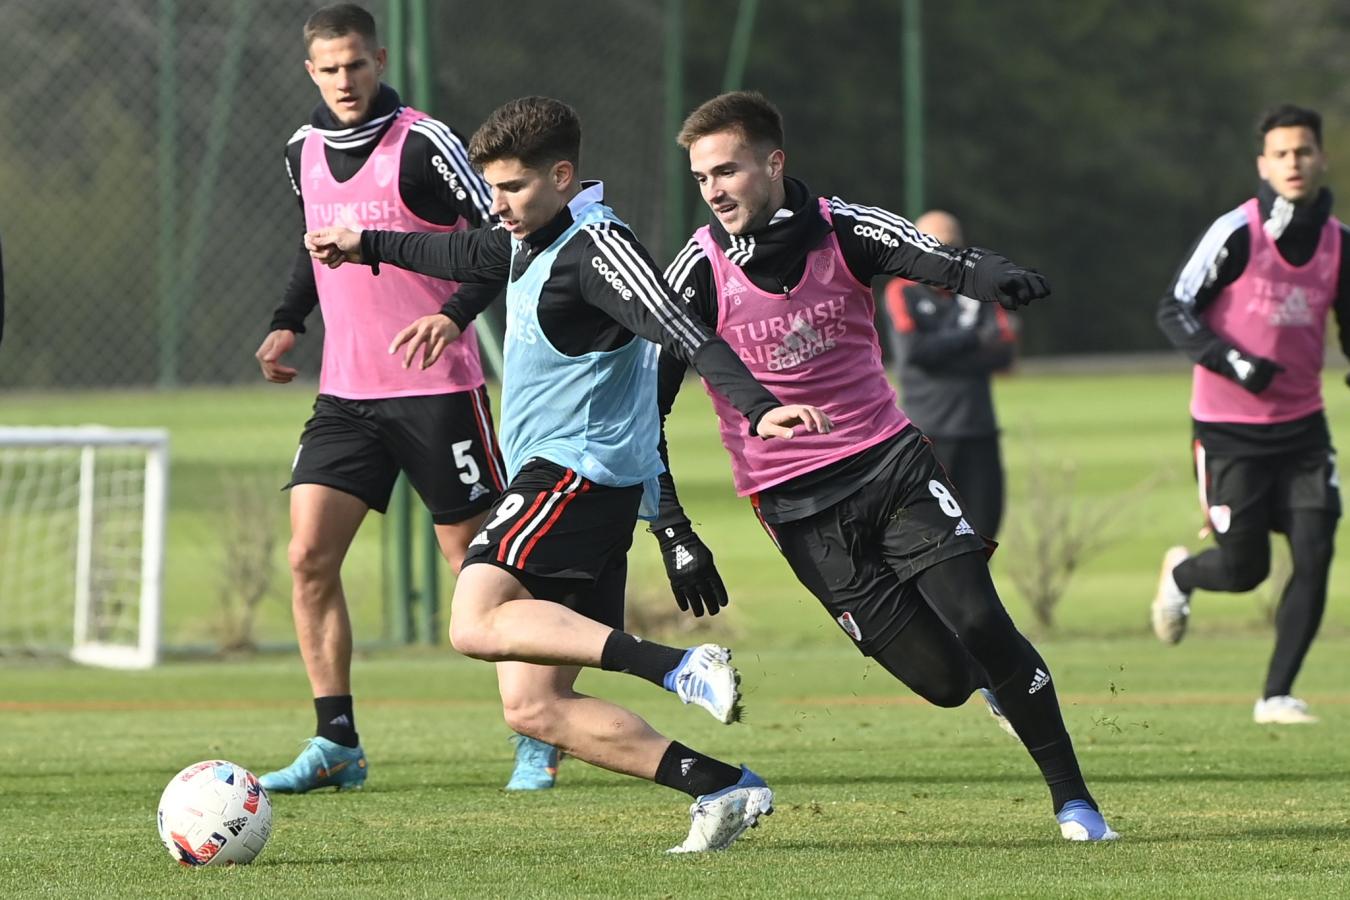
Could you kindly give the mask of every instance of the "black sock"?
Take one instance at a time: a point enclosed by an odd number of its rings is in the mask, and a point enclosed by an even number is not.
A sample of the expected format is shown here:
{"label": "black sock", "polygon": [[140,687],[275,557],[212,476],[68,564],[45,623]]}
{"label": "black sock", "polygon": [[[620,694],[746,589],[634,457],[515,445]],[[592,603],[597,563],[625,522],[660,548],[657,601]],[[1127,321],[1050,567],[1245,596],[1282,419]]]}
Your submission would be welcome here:
{"label": "black sock", "polygon": [[609,636],[602,650],[601,665],[602,670],[633,674],[663,686],[665,675],[680,664],[686,651],[647,641],[615,629]]}
{"label": "black sock", "polygon": [[1031,695],[1024,687],[1028,680],[1024,675],[1011,684],[1007,682],[992,688],[1005,714],[1013,724],[1032,758],[1040,770],[1051,794],[1053,808],[1056,815],[1069,800],[1082,799],[1097,808],[1083,778],[1071,740],[1064,725],[1054,687],[1042,662],[1042,666],[1034,669],[1034,673],[1044,676],[1036,693]]}
{"label": "black sock", "polygon": [[320,697],[314,699],[317,722],[316,735],[347,747],[355,748],[360,742],[354,723],[353,700],[351,694],[334,696]]}
{"label": "black sock", "polygon": [[694,751],[679,743],[672,741],[659,763],[654,779],[655,783],[681,791],[695,797],[719,791],[736,783],[741,777],[740,769]]}

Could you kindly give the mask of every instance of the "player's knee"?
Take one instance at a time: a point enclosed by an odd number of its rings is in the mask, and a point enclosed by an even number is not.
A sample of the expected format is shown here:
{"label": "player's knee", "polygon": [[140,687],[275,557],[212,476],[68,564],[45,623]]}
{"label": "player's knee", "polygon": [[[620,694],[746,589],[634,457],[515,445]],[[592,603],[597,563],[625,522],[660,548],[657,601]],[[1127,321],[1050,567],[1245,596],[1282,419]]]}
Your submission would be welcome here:
{"label": "player's knee", "polygon": [[340,558],[323,548],[308,540],[293,539],[288,546],[288,563],[294,580],[301,585],[325,583],[336,578],[340,567]]}
{"label": "player's knee", "polygon": [[926,683],[910,686],[916,693],[929,703],[942,708],[955,708],[963,705],[969,699],[974,689],[964,682],[952,682],[944,683]]}
{"label": "player's knee", "polygon": [[458,652],[471,658],[492,662],[502,661],[506,659],[505,649],[501,647],[491,628],[478,620],[452,615],[449,633],[450,644]]}
{"label": "player's knee", "polygon": [[515,732],[544,742],[551,743],[555,742],[556,704],[549,702],[548,698],[532,697],[507,698],[503,697],[503,717],[508,727]]}
{"label": "player's knee", "polygon": [[1269,573],[1269,554],[1245,553],[1224,553],[1224,567],[1228,590],[1234,592],[1243,592],[1253,590],[1265,580]]}

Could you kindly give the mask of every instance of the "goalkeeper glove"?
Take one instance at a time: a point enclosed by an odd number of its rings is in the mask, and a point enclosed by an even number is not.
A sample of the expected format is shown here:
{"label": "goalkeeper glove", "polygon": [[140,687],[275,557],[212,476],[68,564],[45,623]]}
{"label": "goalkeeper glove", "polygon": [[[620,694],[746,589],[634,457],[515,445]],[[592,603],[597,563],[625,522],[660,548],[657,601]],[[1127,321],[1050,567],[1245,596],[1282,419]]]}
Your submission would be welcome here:
{"label": "goalkeeper glove", "polygon": [[692,529],[688,520],[669,525],[654,527],[652,533],[656,535],[669,581],[677,604],[682,611],[691,611],[695,617],[701,617],[706,609],[708,615],[715,615],[730,602],[722,579],[715,566],[712,553]]}

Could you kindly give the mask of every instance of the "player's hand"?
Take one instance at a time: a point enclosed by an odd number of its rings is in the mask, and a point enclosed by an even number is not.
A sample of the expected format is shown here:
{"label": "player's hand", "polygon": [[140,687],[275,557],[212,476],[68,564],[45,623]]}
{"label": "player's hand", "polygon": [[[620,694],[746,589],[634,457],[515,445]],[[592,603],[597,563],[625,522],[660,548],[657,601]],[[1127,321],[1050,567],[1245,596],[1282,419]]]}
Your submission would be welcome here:
{"label": "player's hand", "polygon": [[1284,371],[1284,367],[1266,358],[1250,354],[1246,354],[1236,348],[1230,348],[1225,355],[1225,361],[1228,366],[1228,376],[1251,394],[1258,394],[1265,390],[1277,374]]}
{"label": "player's hand", "polygon": [[762,438],[774,438],[791,439],[799,426],[806,432],[828,433],[832,428],[832,423],[823,411],[813,406],[798,404],[792,404],[773,408],[765,413],[756,425],[756,433]]}
{"label": "player's hand", "polygon": [[1346,373],[1348,374],[1345,377],[1345,382],[1349,388],[1350,386],[1350,373]]}
{"label": "player's hand", "polygon": [[1047,278],[1036,270],[1018,265],[998,254],[983,252],[974,266],[975,296],[987,300],[991,295],[1004,309],[1015,310],[1050,294],[1051,289]]}
{"label": "player's hand", "polygon": [[722,579],[715,566],[712,553],[692,529],[688,521],[652,529],[658,540],[664,564],[675,600],[681,611],[691,611],[695,617],[703,617],[705,610],[710,615],[715,615],[730,602]]}
{"label": "player's hand", "polygon": [[270,332],[256,352],[254,357],[259,361],[263,376],[270,382],[283,384],[292,381],[297,374],[297,370],[280,362],[282,356],[293,348],[295,341],[295,333],[289,330],[280,329]]}
{"label": "player's hand", "polygon": [[1013,266],[998,278],[996,296],[1000,305],[1009,310],[1015,310],[1037,299],[1050,295],[1050,286],[1045,276],[1035,270]]}
{"label": "player's hand", "polygon": [[424,350],[420,368],[424,370],[435,364],[440,358],[447,346],[461,335],[461,330],[447,315],[437,313],[417,319],[398,333],[394,338],[388,351],[391,355],[397,352],[400,347],[407,344],[403,359],[403,368],[410,369],[419,349]]}
{"label": "player's hand", "polygon": [[330,268],[336,268],[346,262],[362,263],[360,248],[360,233],[341,226],[330,226],[305,233],[304,244],[312,257]]}

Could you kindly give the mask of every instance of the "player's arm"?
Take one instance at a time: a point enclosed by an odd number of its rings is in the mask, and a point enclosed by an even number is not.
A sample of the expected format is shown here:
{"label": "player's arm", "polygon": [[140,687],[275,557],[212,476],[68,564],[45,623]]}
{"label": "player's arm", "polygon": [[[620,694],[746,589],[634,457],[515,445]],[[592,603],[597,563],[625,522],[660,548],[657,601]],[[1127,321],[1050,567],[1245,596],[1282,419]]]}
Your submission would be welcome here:
{"label": "player's arm", "polygon": [[1036,270],[1021,266],[992,251],[976,247],[959,248],[941,244],[930,236],[921,232],[906,218],[880,208],[847,203],[836,197],[830,200],[834,232],[848,268],[861,283],[867,285],[878,275],[890,275],[943,288],[983,301],[997,302],[1008,309],[1015,309],[1050,293],[1048,281]]}
{"label": "player's arm", "polygon": [[[1333,303],[1333,308],[1337,324],[1339,343],[1344,356],[1350,360],[1350,255],[1343,250],[1350,245],[1350,227],[1341,224],[1341,245],[1343,249],[1341,253],[1337,295]],[[1350,373],[1346,377],[1347,385],[1350,385]],[[0,284],[0,292],[4,288]]]}
{"label": "player's arm", "polygon": [[[666,470],[659,476],[660,498],[658,513],[648,529],[657,540],[673,595],[680,609],[699,617],[706,612],[714,616],[729,603],[729,597],[711,551],[696,533],[680,502],[670,466],[665,429],[665,422],[686,375],[688,364],[675,354],[661,352],[658,364],[658,407],[661,425],[657,447]],[[711,269],[697,242],[691,240],[665,271],[665,279],[690,315],[715,331],[717,324],[717,307]]]}
{"label": "player's arm", "polygon": [[1228,285],[1232,284],[1245,270],[1249,253],[1249,236],[1246,222],[1230,213],[1217,219],[1192,246],[1158,307],[1156,318],[1159,327],[1171,343],[1194,363],[1232,380],[1253,393],[1263,391],[1281,368],[1272,361],[1249,353],[1214,332],[1204,320],[1202,313]]}
{"label": "player's arm", "polygon": [[588,226],[583,232],[588,242],[579,265],[582,298],[637,335],[658,344],[662,349],[689,364],[749,421],[750,433],[763,437],[791,437],[796,425],[807,431],[828,430],[828,420],[818,408],[802,405],[784,406],[751,375],[735,352],[704,323],[695,318],[675,296],[647,252],[626,229],[609,226]]}
{"label": "player's arm", "polygon": [[[494,226],[497,222],[490,214],[490,189],[480,174],[470,164],[462,138],[453,129],[435,119],[425,118],[413,123],[404,144],[401,159],[400,194],[408,208],[420,218],[449,227],[463,222],[473,228]],[[435,364],[449,344],[458,338],[474,319],[501,296],[505,284],[501,282],[462,282],[449,294],[439,313],[418,318],[398,333],[390,345],[391,354],[403,347],[403,365],[408,369],[420,352],[423,370]]]}
{"label": "player's arm", "polygon": [[439,278],[467,282],[495,282],[504,280],[509,275],[510,255],[510,236],[500,228],[485,228],[462,232],[402,232],[367,229],[359,232],[340,226],[332,226],[305,233],[305,245],[313,258],[332,268],[348,263],[366,264],[377,273],[380,263],[388,263],[404,269]]}
{"label": "player's arm", "polygon": [[[280,304],[273,312],[268,334],[255,354],[265,379],[274,383],[289,383],[298,373],[294,368],[284,364],[281,358],[294,347],[295,336],[305,332],[305,320],[319,302],[312,259],[302,242],[293,258],[290,276]],[[295,194],[303,219],[304,203],[299,182],[295,175],[300,169],[300,159],[304,141],[302,128],[287,146],[285,158],[289,182]]]}

